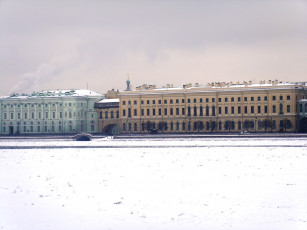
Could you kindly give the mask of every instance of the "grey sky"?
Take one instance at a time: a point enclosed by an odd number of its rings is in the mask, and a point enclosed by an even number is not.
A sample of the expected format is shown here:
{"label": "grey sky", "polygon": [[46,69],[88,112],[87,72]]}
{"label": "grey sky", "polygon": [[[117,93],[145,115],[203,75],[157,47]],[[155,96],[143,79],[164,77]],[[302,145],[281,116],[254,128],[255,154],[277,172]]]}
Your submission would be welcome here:
{"label": "grey sky", "polygon": [[307,0],[216,0],[188,1],[172,0],[141,1],[57,0],[26,0],[0,0],[0,95],[6,95],[12,92],[30,92],[45,89],[86,88],[88,82],[89,89],[103,93],[110,89],[124,89],[128,72],[133,87],[146,83],[160,86],[170,83],[179,86],[188,82],[204,84],[214,81],[231,81],[279,79],[285,81],[307,81]]}

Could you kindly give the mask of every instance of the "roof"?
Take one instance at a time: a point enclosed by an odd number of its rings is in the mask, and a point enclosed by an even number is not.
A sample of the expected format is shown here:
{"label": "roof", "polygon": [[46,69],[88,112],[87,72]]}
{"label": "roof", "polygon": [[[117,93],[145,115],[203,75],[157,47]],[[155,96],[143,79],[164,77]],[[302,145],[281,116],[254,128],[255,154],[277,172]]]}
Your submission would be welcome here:
{"label": "roof", "polygon": [[113,99],[104,99],[100,101],[96,102],[97,103],[117,103],[115,102],[119,103],[119,98],[115,98]]}
{"label": "roof", "polygon": [[21,95],[13,93],[11,96],[3,97],[4,98],[11,98],[22,99],[35,98],[48,97],[52,98],[57,97],[68,97],[66,96],[73,97],[103,97],[103,95],[89,90],[85,90],[75,89],[77,90],[71,89],[73,90],[45,90],[37,92],[33,92],[33,93],[28,95],[26,94],[21,94]]}

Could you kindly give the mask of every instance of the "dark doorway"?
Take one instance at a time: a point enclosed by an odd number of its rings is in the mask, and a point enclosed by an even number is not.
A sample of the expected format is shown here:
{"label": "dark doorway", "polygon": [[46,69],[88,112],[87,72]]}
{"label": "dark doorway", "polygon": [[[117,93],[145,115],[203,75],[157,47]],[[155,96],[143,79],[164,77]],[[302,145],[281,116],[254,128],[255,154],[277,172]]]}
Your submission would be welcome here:
{"label": "dark doorway", "polygon": [[304,118],[300,120],[299,131],[299,132],[306,133],[307,133],[307,118]]}
{"label": "dark doorway", "polygon": [[14,127],[13,126],[9,126],[9,134],[12,135],[14,134]]}
{"label": "dark doorway", "polygon": [[109,124],[111,125],[107,125],[103,130],[103,133],[107,135],[114,135],[119,134],[119,126],[115,124]]}

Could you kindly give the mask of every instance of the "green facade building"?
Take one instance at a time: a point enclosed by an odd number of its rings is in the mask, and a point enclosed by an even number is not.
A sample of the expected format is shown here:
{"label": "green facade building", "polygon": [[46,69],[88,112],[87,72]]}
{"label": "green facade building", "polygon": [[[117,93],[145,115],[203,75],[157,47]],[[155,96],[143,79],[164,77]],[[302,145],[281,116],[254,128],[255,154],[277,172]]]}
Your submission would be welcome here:
{"label": "green facade building", "polygon": [[13,94],[10,96],[0,98],[0,135],[48,134],[73,134],[82,132],[93,133],[98,133],[98,116],[97,112],[94,108],[94,103],[104,98],[103,95],[87,90],[54,90],[52,91],[42,91],[28,95],[21,95]]}

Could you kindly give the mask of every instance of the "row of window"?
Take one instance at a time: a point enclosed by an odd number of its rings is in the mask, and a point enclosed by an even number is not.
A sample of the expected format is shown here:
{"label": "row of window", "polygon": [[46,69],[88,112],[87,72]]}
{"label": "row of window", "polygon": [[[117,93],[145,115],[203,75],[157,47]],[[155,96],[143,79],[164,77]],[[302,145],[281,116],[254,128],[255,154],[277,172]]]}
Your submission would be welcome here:
{"label": "row of window", "polygon": [[[215,106],[210,107],[208,106],[204,107],[200,106],[201,107],[194,106],[192,109],[190,106],[186,108],[188,109],[182,108],[168,108],[164,108],[163,116],[174,116],[172,115],[180,116],[216,116],[216,110]],[[243,114],[263,114],[261,113],[268,114],[268,106],[267,105],[263,106],[243,106]],[[242,114],[241,106],[230,106],[232,107],[225,106],[222,112],[222,107],[218,107],[217,114]],[[140,116],[145,116],[145,111],[147,116],[162,116],[162,108],[157,109],[153,108],[151,109],[141,109],[141,113]],[[128,113],[126,113],[126,109],[123,109],[123,117],[132,117],[132,109],[128,107]],[[280,114],[284,114],[284,107],[282,103],[279,104],[278,113]],[[273,104],[272,109],[272,113],[277,113],[277,106]],[[286,108],[286,112],[289,113],[291,112],[291,106],[287,104]],[[133,112],[133,116],[138,116],[138,110],[134,108]],[[192,114],[193,111],[193,115]]]}
{"label": "row of window", "polygon": [[[19,112],[15,114],[16,113],[9,113],[10,117],[10,119],[50,119],[57,119],[55,118],[62,119],[63,117],[63,112],[59,112],[57,117],[55,112],[51,112],[51,113],[48,111],[44,113],[40,112],[37,113],[37,116],[35,116],[35,112],[31,112],[29,115],[28,112],[20,113]],[[76,112],[68,111],[70,112],[65,112],[64,115],[65,118],[71,118],[76,117]],[[86,112],[82,111],[78,112],[78,117],[82,118],[86,116]],[[8,119],[8,115],[7,113],[3,113],[3,117],[5,120]],[[43,118],[43,114],[45,115],[44,118]],[[93,113],[92,116],[93,118]],[[23,118],[22,116],[23,114]]]}
{"label": "row of window", "polygon": [[[242,122],[240,121],[236,122],[232,121],[221,122],[221,121],[217,122],[217,123],[213,121],[204,123],[199,121],[197,122],[169,122],[171,123],[164,122],[160,122],[157,124],[153,122],[141,123],[141,131],[148,131],[157,129],[161,131],[187,131],[185,130],[192,131],[190,130],[197,131],[215,131],[216,129],[222,131],[222,130],[226,131],[235,130],[237,125],[237,130],[242,130]],[[243,127],[245,130],[254,129],[256,125],[258,131],[264,130],[276,129],[276,120],[268,121],[269,120],[263,121],[260,120],[256,121],[247,120],[243,122]],[[123,123],[123,131],[126,132],[138,131],[138,123]],[[279,124],[279,128],[287,129],[291,129],[292,127],[290,120],[280,120]],[[131,129],[133,124],[133,130]]]}
{"label": "row of window", "polygon": [[[37,107],[41,107],[43,106],[48,107],[50,106],[55,107],[56,105],[55,103],[51,104],[52,103],[47,104],[33,104],[27,103],[29,104],[17,104],[18,109],[19,108],[22,107],[27,108],[28,106],[31,107],[35,107],[35,105],[37,105]],[[5,104],[4,103],[3,108],[14,108],[14,105],[16,104]],[[70,106],[68,107],[74,106],[77,104],[75,103],[64,103],[65,106]],[[77,103],[78,106],[84,106],[87,104],[85,103]],[[59,103],[59,106],[61,107],[64,105],[61,103]]]}
{"label": "row of window", "polygon": [[[110,119],[115,118],[115,112],[113,111],[110,112],[110,118],[112,118]],[[107,119],[109,118],[109,112],[107,111],[105,111],[104,118]],[[103,119],[103,113],[104,112],[100,111],[99,118],[102,119]],[[116,111],[116,118],[119,118],[119,111]]]}
{"label": "row of window", "polygon": [[[173,104],[174,102],[179,105],[180,99],[172,100],[174,99],[168,99],[170,100],[164,99],[163,102],[165,104]],[[250,99],[250,101],[255,101],[256,99],[256,97],[251,96]],[[278,96],[272,96],[272,101],[276,101],[277,97]],[[266,101],[268,100],[268,96],[264,96],[262,100]],[[231,102],[235,102],[235,98],[231,96],[230,100]],[[224,97],[224,102],[229,102],[228,97]],[[279,100],[284,100],[284,96],[280,95],[282,96],[279,96]],[[261,101],[262,99],[259,95],[257,98],[257,101]],[[237,102],[241,102],[241,97],[237,97]],[[157,104],[162,104],[162,100],[157,100]],[[291,99],[290,95],[288,95],[287,94],[286,99],[289,100]],[[195,97],[193,100],[193,103],[197,103],[197,99]],[[156,100],[151,100],[152,105],[153,104],[156,104]],[[137,105],[137,100],[134,100],[132,104]],[[248,97],[243,97],[244,101],[248,101]],[[201,103],[203,102],[203,98],[199,98],[199,102]],[[215,98],[211,98],[210,102],[215,102]],[[187,99],[187,103],[191,103],[192,100],[191,99]],[[126,101],[124,99],[121,104],[126,105]],[[150,100],[146,100],[146,105],[147,104],[150,104]],[[222,98],[218,98],[218,102],[222,102]],[[185,103],[185,99],[181,99],[181,103]],[[208,103],[209,102],[209,98],[206,98],[205,101],[206,102]],[[141,104],[144,104],[145,102],[144,100],[141,100]],[[129,99],[128,104],[129,105],[131,105],[131,101]]]}

